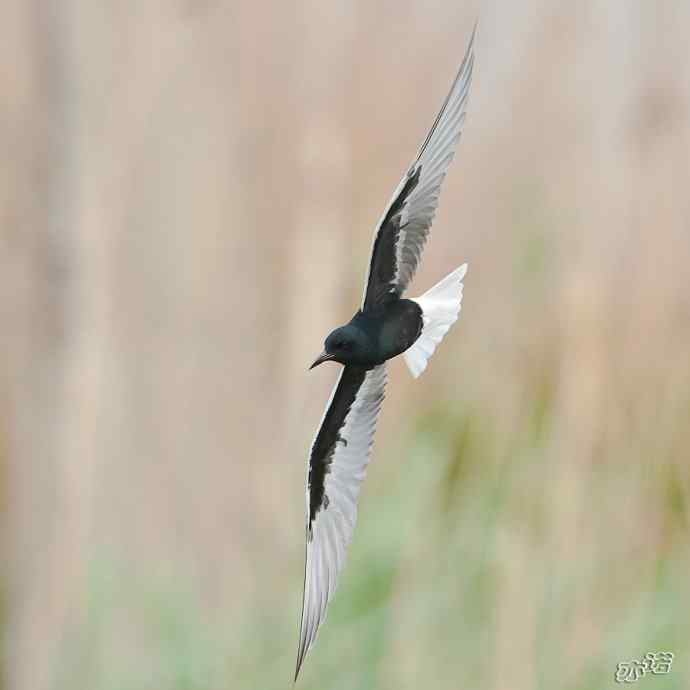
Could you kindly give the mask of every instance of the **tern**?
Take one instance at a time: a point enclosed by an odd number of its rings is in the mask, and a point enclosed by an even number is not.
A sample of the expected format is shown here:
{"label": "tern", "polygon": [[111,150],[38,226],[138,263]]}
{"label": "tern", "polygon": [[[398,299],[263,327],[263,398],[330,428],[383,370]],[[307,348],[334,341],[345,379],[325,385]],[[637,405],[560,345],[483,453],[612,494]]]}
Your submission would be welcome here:
{"label": "tern", "polygon": [[349,323],[332,331],[325,340],[324,350],[309,368],[331,361],[343,366],[309,453],[306,495],[306,552],[303,601],[295,677],[296,681],[306,655],[312,646],[336,587],[356,522],[358,496],[369,460],[377,418],[384,396],[387,360],[402,354],[415,379],[426,369],[429,359],[460,313],[467,264],[463,264],[420,297],[402,298],[416,270],[436,212],[441,187],[462,132],[473,71],[475,26],[464,59],[445,100],[415,159],[400,182],[376,227],[361,306]]}

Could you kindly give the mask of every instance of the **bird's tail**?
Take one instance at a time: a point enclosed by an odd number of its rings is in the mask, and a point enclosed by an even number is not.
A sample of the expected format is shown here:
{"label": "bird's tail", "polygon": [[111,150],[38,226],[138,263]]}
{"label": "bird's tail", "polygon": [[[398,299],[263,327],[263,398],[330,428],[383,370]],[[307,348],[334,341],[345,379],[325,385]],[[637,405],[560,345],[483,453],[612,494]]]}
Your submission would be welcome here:
{"label": "bird's tail", "polygon": [[404,358],[412,374],[416,379],[426,369],[428,361],[451,326],[457,319],[460,313],[463,294],[463,280],[467,271],[467,264],[465,263],[451,273],[420,297],[412,299],[421,307],[423,315],[423,326],[421,334],[411,347],[404,352]]}

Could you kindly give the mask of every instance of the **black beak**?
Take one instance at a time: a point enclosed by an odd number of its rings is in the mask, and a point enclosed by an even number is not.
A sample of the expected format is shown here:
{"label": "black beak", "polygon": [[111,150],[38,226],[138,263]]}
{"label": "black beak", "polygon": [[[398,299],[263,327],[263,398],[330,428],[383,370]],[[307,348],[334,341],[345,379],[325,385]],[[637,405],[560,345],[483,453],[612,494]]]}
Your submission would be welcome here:
{"label": "black beak", "polygon": [[334,355],[324,352],[322,352],[311,365],[308,370],[310,370],[319,365],[323,363],[334,359]]}

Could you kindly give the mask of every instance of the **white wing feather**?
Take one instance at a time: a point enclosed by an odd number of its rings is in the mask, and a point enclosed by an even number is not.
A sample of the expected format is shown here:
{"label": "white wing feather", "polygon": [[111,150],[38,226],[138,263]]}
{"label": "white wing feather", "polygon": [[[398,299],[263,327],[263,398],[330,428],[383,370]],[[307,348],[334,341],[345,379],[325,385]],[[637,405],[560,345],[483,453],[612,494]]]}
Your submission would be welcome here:
{"label": "white wing feather", "polygon": [[386,369],[384,363],[368,371],[344,422],[324,484],[325,494],[328,498],[325,506],[320,509],[309,528],[309,490],[307,486],[307,540],[304,595],[296,673],[296,678],[304,658],[315,640],[318,628],[324,619],[327,606],[335,590],[338,576],[344,564],[346,549],[351,540],[357,516],[357,502],[361,483],[364,478],[369,460],[378,414],[383,400],[386,381]]}
{"label": "white wing feather", "polygon": [[396,246],[396,272],[389,289],[400,295],[408,286],[418,266],[437,209],[441,186],[454,155],[464,124],[469,93],[473,75],[475,26],[464,59],[440,111],[430,131],[424,141],[414,161],[396,189],[376,227],[368,272],[365,280],[362,306],[365,305],[378,233],[387,231],[385,226],[388,213],[403,192],[406,183],[419,172],[419,180],[402,205],[400,213],[400,231]]}

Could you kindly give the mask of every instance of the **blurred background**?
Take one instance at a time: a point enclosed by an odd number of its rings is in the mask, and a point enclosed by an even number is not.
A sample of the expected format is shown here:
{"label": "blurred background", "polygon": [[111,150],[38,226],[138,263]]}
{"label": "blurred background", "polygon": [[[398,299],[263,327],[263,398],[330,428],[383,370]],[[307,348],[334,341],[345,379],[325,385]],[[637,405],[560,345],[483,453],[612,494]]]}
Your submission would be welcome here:
{"label": "blurred background", "polygon": [[0,6],[0,554],[1,687],[13,690],[200,690],[291,687],[303,582],[304,481],[307,450],[336,375],[335,366],[306,371],[330,329],[349,319],[359,302],[374,224],[434,118],[464,53],[475,18],[480,17],[474,84],[466,126],[413,294],[422,292],[466,259],[470,263],[462,317],[417,382],[395,361],[347,567],[328,617],[299,682],[300,689],[590,690],[614,687],[616,665],[658,650],[676,653],[670,674],[640,679],[639,687],[679,690],[690,686],[690,57],[688,0],[476,1],[250,2],[171,0],[113,2],[6,0]]}

